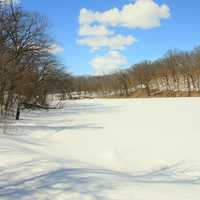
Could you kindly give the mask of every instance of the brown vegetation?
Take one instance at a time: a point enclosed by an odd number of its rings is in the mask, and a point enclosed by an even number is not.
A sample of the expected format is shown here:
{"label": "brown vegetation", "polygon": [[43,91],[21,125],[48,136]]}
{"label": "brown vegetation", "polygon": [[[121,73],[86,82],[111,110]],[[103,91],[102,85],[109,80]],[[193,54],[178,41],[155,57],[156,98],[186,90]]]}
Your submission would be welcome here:
{"label": "brown vegetation", "polygon": [[171,97],[194,96],[200,96],[200,48],[196,48],[190,52],[172,51],[168,52],[164,57],[158,60],[152,62],[150,61],[146,61],[139,64],[134,65],[127,69],[116,72],[112,74],[99,76],[88,76],[76,77],[74,81],[76,83],[74,86],[76,91],[80,93],[81,91],[88,95],[94,93],[98,96],[107,97],[165,97]]}
{"label": "brown vegetation", "polygon": [[43,106],[47,103],[46,100],[47,95],[51,93],[58,92],[62,93],[67,90],[66,83],[69,83],[69,79],[70,75],[64,71],[62,66],[54,56],[49,51],[49,49],[53,43],[48,34],[48,25],[46,17],[43,16],[37,13],[28,12],[19,7],[14,5],[12,2],[8,5],[4,5],[0,3],[0,76],[0,108],[1,116],[5,117],[10,113],[16,112],[16,119],[19,119],[20,111],[24,103],[36,104]]}

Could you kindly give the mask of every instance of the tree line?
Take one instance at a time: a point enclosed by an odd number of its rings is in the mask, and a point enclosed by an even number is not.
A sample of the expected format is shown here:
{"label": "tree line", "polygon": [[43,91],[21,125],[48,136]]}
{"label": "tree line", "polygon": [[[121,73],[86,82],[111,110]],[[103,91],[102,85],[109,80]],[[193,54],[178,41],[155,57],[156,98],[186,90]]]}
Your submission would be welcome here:
{"label": "tree line", "polygon": [[10,114],[15,115],[16,119],[19,119],[20,111],[24,106],[31,107],[31,106],[46,107],[48,94],[66,91],[67,85],[71,79],[71,75],[65,70],[63,65],[56,56],[51,53],[50,49],[54,43],[53,39],[49,36],[49,27],[47,18],[39,13],[27,11],[17,5],[13,5],[12,0],[8,6],[0,2],[0,116],[5,117]]}
{"label": "tree line", "polygon": [[136,97],[163,96],[187,96],[200,95],[200,47],[194,49],[191,51],[169,51],[166,55],[161,58],[154,61],[145,61],[138,64],[132,65],[130,68],[118,71],[111,74],[99,76],[83,76],[75,77],[74,86],[77,93],[86,95],[97,94],[101,96],[112,96],[117,97],[122,96],[127,97],[131,96]]}
{"label": "tree line", "polygon": [[27,11],[15,4],[11,3],[6,5],[0,2],[0,116],[5,117],[11,114],[18,120],[22,108],[30,109],[39,108],[48,108],[47,96],[58,94],[61,99],[70,98],[74,98],[74,95],[78,96],[93,97],[99,96],[102,97],[109,96],[117,97],[121,96],[126,97],[173,96],[191,96],[200,94],[200,47],[196,48],[189,52],[181,51],[170,51],[163,57],[154,61],[146,61],[133,65],[129,69],[120,70],[111,74],[107,74],[99,76],[73,76],[68,72],[63,64],[59,60],[50,50],[55,42],[50,36],[49,32],[48,19],[39,13]]}

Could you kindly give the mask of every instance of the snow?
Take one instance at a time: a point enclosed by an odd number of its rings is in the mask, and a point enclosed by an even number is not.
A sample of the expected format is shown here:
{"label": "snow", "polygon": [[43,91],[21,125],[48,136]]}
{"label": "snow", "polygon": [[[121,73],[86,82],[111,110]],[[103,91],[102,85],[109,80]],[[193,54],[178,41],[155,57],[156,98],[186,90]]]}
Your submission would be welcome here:
{"label": "snow", "polygon": [[6,135],[1,134],[0,139],[0,200],[11,200],[15,199],[24,200],[49,200],[53,199],[64,200],[187,200],[199,200],[200,192],[200,144],[200,128],[199,124],[200,106],[200,98],[188,98],[164,99],[101,99],[66,101],[63,109],[44,111],[25,112],[19,122],[11,123]]}

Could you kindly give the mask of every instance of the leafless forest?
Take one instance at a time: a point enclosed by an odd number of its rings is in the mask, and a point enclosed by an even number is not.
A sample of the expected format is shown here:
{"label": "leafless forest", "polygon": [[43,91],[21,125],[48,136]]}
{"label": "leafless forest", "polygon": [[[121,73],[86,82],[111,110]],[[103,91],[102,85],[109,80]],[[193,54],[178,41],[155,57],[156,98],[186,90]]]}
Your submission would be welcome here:
{"label": "leafless forest", "polygon": [[200,93],[200,48],[196,47],[193,51],[189,52],[175,51],[170,51],[162,58],[155,61],[145,61],[141,63],[134,65],[127,69],[116,72],[112,74],[100,76],[90,76],[76,77],[74,83],[75,90],[81,92],[90,93],[98,93],[102,95],[108,96],[113,95],[111,96],[138,97],[163,96],[198,96]]}
{"label": "leafless forest", "polygon": [[55,41],[51,37],[49,33],[49,27],[47,18],[39,13],[29,12],[16,5],[11,4],[6,6],[0,4],[0,108],[1,116],[6,116],[14,113],[15,118],[19,120],[20,110],[25,108],[30,109],[47,108],[47,97],[51,94],[59,94],[61,99],[73,98],[76,93],[76,98],[82,95],[86,97],[139,97],[162,96],[198,96],[200,93],[200,48],[195,48],[191,52],[174,51],[170,51],[162,58],[155,61],[146,61],[134,65],[127,69],[117,71],[111,74],[107,74],[99,76],[74,76],[70,74],[56,56],[52,54],[50,50]]}

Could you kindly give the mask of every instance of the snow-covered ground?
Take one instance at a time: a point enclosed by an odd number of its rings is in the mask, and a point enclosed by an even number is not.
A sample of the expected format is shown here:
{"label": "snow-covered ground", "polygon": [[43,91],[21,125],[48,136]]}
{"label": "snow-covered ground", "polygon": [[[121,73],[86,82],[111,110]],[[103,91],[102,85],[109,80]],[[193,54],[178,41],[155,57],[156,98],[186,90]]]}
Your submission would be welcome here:
{"label": "snow-covered ground", "polygon": [[184,98],[180,99],[135,99],[81,100],[65,102],[64,110],[52,110],[48,112],[41,112],[23,113],[22,119],[18,122],[10,125],[6,135],[0,135],[0,200],[7,200],[131,200],[200,200],[200,194],[200,108],[200,98]]}

